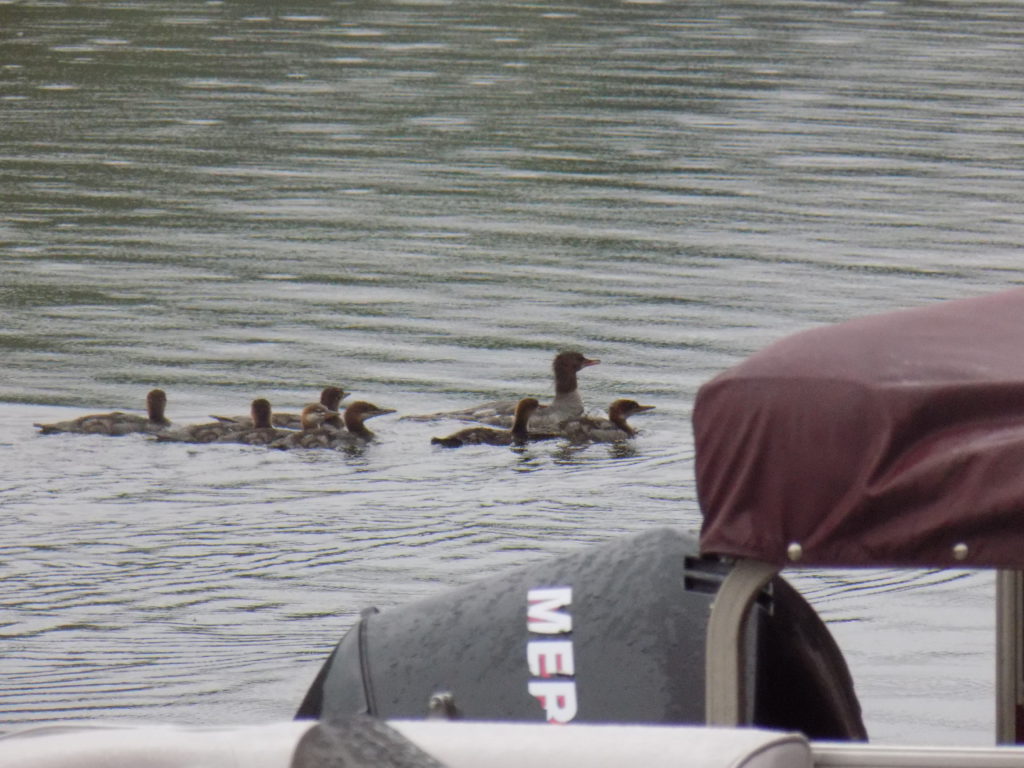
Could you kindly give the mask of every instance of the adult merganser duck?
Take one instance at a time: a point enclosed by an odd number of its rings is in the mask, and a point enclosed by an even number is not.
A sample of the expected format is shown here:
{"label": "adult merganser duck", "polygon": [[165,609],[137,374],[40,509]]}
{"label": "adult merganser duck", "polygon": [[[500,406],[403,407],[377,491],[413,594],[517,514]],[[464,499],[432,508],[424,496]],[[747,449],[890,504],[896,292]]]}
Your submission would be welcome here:
{"label": "adult merganser duck", "polygon": [[466,428],[446,437],[433,437],[431,443],[451,448],[477,444],[503,445],[522,444],[532,440],[552,439],[561,437],[561,434],[530,432],[527,427],[531,417],[541,405],[536,398],[524,398],[517,402],[513,424],[510,430],[503,430],[483,426]]}
{"label": "adult merganser duck", "polygon": [[634,437],[638,432],[626,422],[628,417],[653,410],[656,406],[642,405],[631,399],[617,399],[608,407],[608,419],[586,416],[564,422],[560,426],[563,435],[574,442],[616,442]]}
{"label": "adult merganser duck", "polygon": [[165,416],[167,397],[162,389],[152,389],[147,396],[147,416],[117,412],[88,415],[72,420],[48,424],[35,424],[43,435],[63,432],[117,436],[135,433],[157,433],[167,429],[172,424]]}
{"label": "adult merganser duck", "polygon": [[240,421],[224,419],[212,422],[189,425],[178,429],[168,431],[155,436],[157,441],[167,442],[208,443],[216,442],[229,435],[256,427],[262,428],[271,427],[271,407],[268,400],[262,398],[251,401],[251,415],[245,419],[249,424],[244,424]]}
{"label": "adult merganser duck", "polygon": [[[337,412],[341,401],[348,395],[340,387],[330,386],[322,390],[319,402],[331,411]],[[272,426],[288,429],[302,429],[301,414],[287,413],[272,413]],[[218,421],[237,425],[242,428],[252,428],[254,424],[252,416],[239,416],[229,417],[213,415],[210,417]],[[325,418],[324,423],[340,429],[344,426],[338,414],[334,416]]]}
{"label": "adult merganser duck", "polygon": [[[563,420],[583,415],[584,407],[578,388],[577,373],[584,368],[600,363],[599,359],[589,359],[577,351],[563,351],[556,355],[552,363],[555,385],[555,395],[550,404],[540,406],[531,418],[529,425],[535,429],[553,429]],[[485,423],[494,426],[510,427],[513,423],[517,401],[491,401],[471,408],[422,416],[410,417],[419,420],[429,420],[448,418]]]}
{"label": "adult merganser duck", "polygon": [[271,447],[284,449],[297,448],[343,448],[364,444],[374,439],[374,435],[364,424],[364,420],[377,416],[395,413],[393,409],[382,408],[366,401],[358,401],[349,405],[344,412],[343,420],[347,431],[341,431],[329,426],[295,432],[272,443]]}
{"label": "adult merganser duck", "polygon": [[236,443],[252,445],[270,445],[277,441],[294,435],[298,435],[320,428],[326,419],[336,416],[338,412],[330,410],[321,403],[308,404],[300,413],[300,419],[302,426],[302,432],[277,428],[272,425],[272,418],[269,402],[263,401],[267,405],[261,406],[259,414],[254,411],[254,426],[248,429],[244,429],[228,433],[214,442],[219,443]]}

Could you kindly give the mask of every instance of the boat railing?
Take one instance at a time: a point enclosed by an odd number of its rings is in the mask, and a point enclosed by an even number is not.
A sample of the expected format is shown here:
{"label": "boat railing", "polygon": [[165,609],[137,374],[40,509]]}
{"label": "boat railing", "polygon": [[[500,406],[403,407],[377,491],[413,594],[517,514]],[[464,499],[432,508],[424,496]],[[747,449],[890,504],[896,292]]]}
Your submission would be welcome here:
{"label": "boat railing", "polygon": [[[705,690],[706,723],[710,726],[736,727],[751,724],[751,698],[748,694],[749,680],[745,666],[748,655],[744,650],[746,624],[750,609],[760,591],[781,569],[773,565],[753,560],[739,559],[720,587],[713,603],[707,627]],[[1024,744],[1024,571],[999,570],[996,582],[996,646],[995,650],[996,680],[995,713],[996,726],[995,739],[997,744]],[[1016,752],[1016,766],[1024,766],[1024,752]],[[835,765],[860,765],[855,762]]]}
{"label": "boat railing", "polygon": [[927,747],[811,742],[814,768],[1012,768],[1020,768],[1024,763],[1024,748],[1003,746],[981,747]]}

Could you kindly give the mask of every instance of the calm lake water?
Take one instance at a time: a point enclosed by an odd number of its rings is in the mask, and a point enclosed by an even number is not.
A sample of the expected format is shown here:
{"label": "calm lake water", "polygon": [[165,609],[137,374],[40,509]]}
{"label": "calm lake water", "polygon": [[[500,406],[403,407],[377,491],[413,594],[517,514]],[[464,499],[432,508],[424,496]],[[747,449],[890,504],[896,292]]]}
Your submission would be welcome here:
{"label": "calm lake water", "polygon": [[[689,410],[700,383],[775,339],[812,325],[1024,284],[1020,244],[1024,216],[1024,9],[1013,3],[812,2],[298,2],[281,9],[253,2],[0,2],[0,353],[0,730],[80,717],[225,724],[290,717],[327,653],[366,606],[394,606],[491,573],[662,524],[699,527]],[[992,743],[992,579],[984,573],[852,572],[795,572],[790,578],[826,619],[850,660],[871,736],[879,742]],[[455,427],[383,417],[373,422],[380,441],[357,454],[158,444],[141,438],[39,437],[31,424],[113,409],[140,409],[149,387],[167,389],[171,420],[192,423],[214,412],[244,413],[255,396],[290,411],[331,383],[404,415],[457,407],[491,398],[550,395],[550,358],[565,347],[603,360],[580,375],[585,400],[595,411],[623,395],[657,405],[630,446],[436,449],[428,440]]]}

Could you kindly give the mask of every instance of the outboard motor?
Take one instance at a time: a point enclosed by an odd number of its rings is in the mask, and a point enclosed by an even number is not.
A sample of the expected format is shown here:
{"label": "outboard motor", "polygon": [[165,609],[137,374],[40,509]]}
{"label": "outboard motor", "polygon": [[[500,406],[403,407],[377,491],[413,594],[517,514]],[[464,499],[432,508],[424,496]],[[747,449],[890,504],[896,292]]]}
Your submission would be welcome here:
{"label": "outboard motor", "polygon": [[[539,563],[384,612],[368,609],[328,657],[297,713],[298,718],[329,718],[368,714],[387,719],[415,719],[433,716],[478,720],[568,723],[704,723],[705,634],[711,604],[731,565],[716,558],[700,558],[696,538],[675,528],[661,528]],[[814,739],[846,740],[867,738],[850,676],[838,647],[814,610],[779,576],[764,589],[747,624],[747,671],[751,702],[748,722],[760,726],[799,731]]]}

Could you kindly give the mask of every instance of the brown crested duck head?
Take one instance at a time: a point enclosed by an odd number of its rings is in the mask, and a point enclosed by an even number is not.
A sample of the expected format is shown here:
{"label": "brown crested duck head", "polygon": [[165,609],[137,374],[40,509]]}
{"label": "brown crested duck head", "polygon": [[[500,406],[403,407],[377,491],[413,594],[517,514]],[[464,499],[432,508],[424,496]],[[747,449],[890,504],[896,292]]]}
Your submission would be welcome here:
{"label": "brown crested duck head", "polygon": [[272,416],[271,404],[267,399],[263,398],[253,399],[251,406],[251,416],[253,423],[253,428],[262,429],[269,428],[272,424],[271,420]]}
{"label": "brown crested duck head", "polygon": [[334,386],[328,386],[321,391],[320,403],[330,410],[337,411],[341,402],[347,395],[341,388]]}
{"label": "brown crested duck head", "polygon": [[169,423],[165,416],[167,397],[165,391],[161,389],[153,389],[147,395],[147,409],[149,421],[156,423],[165,424]]}
{"label": "brown crested duck head", "polygon": [[395,413],[394,409],[381,408],[371,403],[364,401],[358,401],[349,405],[346,409],[344,415],[344,419],[345,425],[348,431],[356,434],[363,433],[369,433],[363,422],[367,419],[377,416]]}
{"label": "brown crested duck head", "polygon": [[619,427],[632,435],[636,432],[625,422],[629,417],[633,415],[653,410],[656,406],[648,405],[641,405],[637,401],[629,399],[617,399],[610,405],[608,410],[609,420]]}
{"label": "brown crested duck head", "polygon": [[553,367],[556,394],[566,394],[577,390],[577,373],[584,368],[601,363],[599,359],[588,359],[581,353],[577,351],[563,351],[556,355],[553,362]]}
{"label": "brown crested duck head", "polygon": [[322,425],[326,419],[338,416],[337,411],[330,410],[321,403],[317,402],[308,405],[303,408],[300,414],[300,422],[303,430],[315,429]]}
{"label": "brown crested duck head", "polygon": [[540,406],[539,401],[535,398],[530,397],[519,400],[516,406],[512,431],[515,434],[526,434],[527,428],[530,417],[535,413]]}

